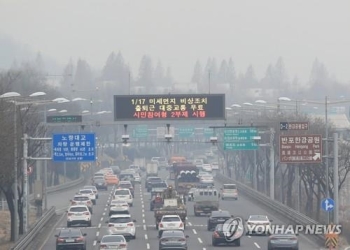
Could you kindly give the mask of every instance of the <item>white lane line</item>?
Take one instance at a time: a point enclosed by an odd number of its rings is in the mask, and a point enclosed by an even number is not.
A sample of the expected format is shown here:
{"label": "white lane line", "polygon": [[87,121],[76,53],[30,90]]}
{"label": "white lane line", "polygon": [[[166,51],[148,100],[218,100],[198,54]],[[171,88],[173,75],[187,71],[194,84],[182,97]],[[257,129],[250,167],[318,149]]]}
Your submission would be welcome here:
{"label": "white lane line", "polygon": [[103,209],[106,211],[107,209],[108,208]]}
{"label": "white lane line", "polygon": [[96,237],[98,237],[100,232],[98,232],[100,231],[96,232]]}
{"label": "white lane line", "polygon": [[192,223],[191,222],[187,222],[189,226],[192,226]]}
{"label": "white lane line", "polygon": [[147,241],[148,239],[148,235],[146,233],[145,236],[144,236]]}
{"label": "white lane line", "polygon": [[104,219],[102,218],[99,220],[102,221]]}
{"label": "white lane line", "polygon": [[248,238],[251,238],[250,234],[249,236],[248,234]]}
{"label": "white lane line", "polygon": [[146,225],[143,225],[143,229],[146,231],[147,230]]}
{"label": "white lane line", "polygon": [[104,211],[103,215],[104,217],[106,213]]}
{"label": "white lane line", "polygon": [[260,248],[260,247],[255,241],[254,244],[259,250]]}
{"label": "white lane line", "polygon": [[192,229],[194,234],[197,234],[196,230],[194,229]]}
{"label": "white lane line", "polygon": [[199,243],[203,243],[204,242],[200,239],[202,238],[198,238]]}
{"label": "white lane line", "polygon": [[142,217],[145,217],[145,214],[142,214]]}
{"label": "white lane line", "polygon": [[143,219],[143,223],[145,223],[145,219]]}
{"label": "white lane line", "polygon": [[147,249],[150,249],[150,245],[151,244],[147,243]]}
{"label": "white lane line", "polygon": [[96,239],[93,243],[93,246],[96,246],[97,242]]}
{"label": "white lane line", "polygon": [[144,211],[146,210],[142,209],[142,213],[146,212]]}
{"label": "white lane line", "polygon": [[206,250],[206,248],[203,248],[203,250]]}
{"label": "white lane line", "polygon": [[142,208],[144,208],[144,204],[142,204]]}
{"label": "white lane line", "polygon": [[101,223],[99,223],[98,226],[98,228],[101,228]]}

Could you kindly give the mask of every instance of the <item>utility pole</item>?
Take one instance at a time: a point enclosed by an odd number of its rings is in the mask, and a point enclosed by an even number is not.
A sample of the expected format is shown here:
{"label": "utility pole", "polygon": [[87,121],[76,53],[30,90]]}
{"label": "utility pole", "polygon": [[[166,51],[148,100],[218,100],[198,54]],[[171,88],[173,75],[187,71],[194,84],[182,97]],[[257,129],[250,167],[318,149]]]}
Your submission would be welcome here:
{"label": "utility pole", "polygon": [[257,150],[255,150],[253,151],[254,155],[254,164],[253,168],[254,166],[253,171],[253,188],[257,190],[258,189],[257,182],[258,184],[257,175]]}
{"label": "utility pole", "polygon": [[[326,95],[325,100],[325,122],[326,132],[325,130],[326,142],[325,151],[326,159],[325,157],[326,163],[326,198],[330,198],[329,189],[329,159],[328,161],[329,153],[329,147],[328,149],[329,144],[328,139],[329,141],[328,128],[328,99]],[[330,213],[327,213],[327,224],[331,223],[330,222]]]}
{"label": "utility pole", "polygon": [[275,174],[275,165],[274,160],[275,156],[274,149],[274,132],[275,134],[274,128],[270,128],[270,197],[273,201],[274,199],[274,194],[275,178],[274,180]]}
{"label": "utility pole", "polygon": [[297,192],[297,202],[296,207],[297,205],[297,211],[300,211],[300,198],[301,200],[300,193],[300,166],[294,166],[296,167],[295,171],[296,169],[296,176]]}
{"label": "utility pole", "polygon": [[208,92],[210,95],[211,89],[211,73],[209,69],[208,74]]}
{"label": "utility pole", "polygon": [[339,199],[339,195],[338,190],[339,182],[338,163],[338,156],[339,158],[338,151],[338,133],[334,133],[334,161],[333,178],[334,184],[333,182],[334,190],[334,202],[335,206],[334,211],[334,224],[337,225],[339,224],[339,204],[340,206]]}
{"label": "utility pole", "polygon": [[24,134],[23,141],[24,139],[23,148],[23,177],[24,181],[23,185],[23,195],[24,199],[23,206],[23,223],[24,227],[23,230],[23,234],[26,234],[28,231],[28,212],[29,208],[28,195],[29,195],[28,190],[28,169],[27,160],[26,160],[28,156],[28,135],[26,134]]}

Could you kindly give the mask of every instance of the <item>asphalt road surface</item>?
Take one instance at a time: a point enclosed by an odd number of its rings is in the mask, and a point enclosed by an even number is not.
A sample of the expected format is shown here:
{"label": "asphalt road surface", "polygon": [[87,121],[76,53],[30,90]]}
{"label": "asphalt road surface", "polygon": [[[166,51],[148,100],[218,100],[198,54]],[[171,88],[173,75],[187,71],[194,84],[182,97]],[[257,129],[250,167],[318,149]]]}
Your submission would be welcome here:
{"label": "asphalt road surface", "polygon": [[[130,213],[136,221],[136,239],[128,242],[128,250],[135,250],[158,249],[158,233],[155,227],[154,214],[149,210],[150,194],[146,192],[143,184],[135,186],[135,191],[134,206],[130,208]],[[101,239],[103,235],[107,234],[107,227],[105,221],[108,221],[108,204],[111,198],[112,188],[107,191],[99,191],[99,198],[93,209],[92,222],[92,228],[82,227],[83,233],[87,233],[86,239],[87,241],[87,250],[100,249],[97,240]],[[207,216],[195,217],[193,213],[193,202],[187,202],[188,212],[188,219],[185,234],[189,236],[188,241],[188,250],[208,250],[226,248],[225,246],[219,246],[215,247],[211,245],[211,240],[212,232],[207,231]],[[273,224],[282,224],[284,223],[268,212],[259,207],[258,205],[246,199],[241,195],[237,201],[220,201],[220,209],[227,210],[232,214],[236,216],[240,216],[246,219],[249,215],[256,214],[268,215],[273,221]],[[248,250],[259,249],[267,249],[268,236],[243,236],[241,239],[241,247],[233,247],[236,249]],[[55,206],[62,209],[68,205],[70,200],[78,190],[73,190],[53,195],[48,201],[50,206]],[[59,229],[66,227],[66,219],[64,216],[54,231],[45,241],[42,250],[50,250],[55,249],[55,235]],[[317,250],[322,249],[309,240],[304,236],[299,236],[299,250]],[[168,175],[166,171],[162,170],[159,177],[166,179]],[[220,188],[220,183],[216,183],[217,187]]]}

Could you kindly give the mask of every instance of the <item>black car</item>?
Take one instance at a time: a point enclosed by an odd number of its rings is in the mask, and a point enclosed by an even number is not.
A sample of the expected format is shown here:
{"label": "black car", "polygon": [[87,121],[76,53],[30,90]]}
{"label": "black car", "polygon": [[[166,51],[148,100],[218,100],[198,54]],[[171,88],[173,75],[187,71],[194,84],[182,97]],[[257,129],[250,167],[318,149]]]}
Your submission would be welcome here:
{"label": "black car", "polygon": [[226,236],[227,232],[224,232],[223,228],[224,228],[223,224],[219,224],[217,225],[216,225],[215,229],[212,235],[212,245],[215,246],[219,245],[220,244],[233,244],[237,246],[240,246],[240,238],[233,240]]}
{"label": "black car", "polygon": [[86,238],[85,240],[86,233],[82,233],[80,229],[61,229],[58,234],[59,235],[55,235],[56,239],[56,250],[73,249],[86,250]]}
{"label": "black car", "polygon": [[268,250],[279,249],[285,249],[298,250],[299,248],[297,235],[295,234],[275,234],[277,235],[272,235],[269,237],[268,244]]}
{"label": "black car", "polygon": [[152,186],[151,188],[152,183],[159,183],[164,181],[159,177],[148,177],[145,183],[145,187],[147,190],[147,192],[150,192],[152,188]]}
{"label": "black car", "polygon": [[168,186],[166,182],[162,181],[163,182],[151,182],[148,189],[149,189],[149,193],[150,192],[154,189],[163,189],[163,190],[167,189]]}
{"label": "black car", "polygon": [[207,225],[207,230],[210,231],[214,229],[215,229],[216,225],[221,224],[222,224],[226,221],[232,217],[230,213],[227,211],[222,210],[220,211],[212,211],[209,217]]}
{"label": "black car", "polygon": [[94,177],[93,180],[93,185],[97,188],[95,189],[101,190],[99,189],[104,190],[108,191],[106,190],[108,190],[108,186],[104,178],[102,177],[103,178],[99,177]]}

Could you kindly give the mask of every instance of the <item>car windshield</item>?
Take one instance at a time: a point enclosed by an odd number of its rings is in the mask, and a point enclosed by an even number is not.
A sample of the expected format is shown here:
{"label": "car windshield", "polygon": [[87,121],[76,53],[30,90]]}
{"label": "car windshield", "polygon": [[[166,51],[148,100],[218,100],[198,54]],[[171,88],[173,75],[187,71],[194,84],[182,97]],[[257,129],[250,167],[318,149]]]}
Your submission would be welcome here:
{"label": "car windshield", "polygon": [[164,222],[172,222],[181,221],[179,217],[163,217],[162,220]]}
{"label": "car windshield", "polygon": [[255,216],[250,216],[249,220],[252,221],[268,221],[268,218],[266,216],[262,216],[259,215]]}
{"label": "car windshield", "polygon": [[69,211],[72,212],[84,212],[88,210],[86,207],[71,207]]}
{"label": "car windshield", "polygon": [[226,189],[236,189],[236,185],[224,185],[223,188]]}
{"label": "car windshield", "polygon": [[74,199],[72,200],[77,201],[87,201],[90,199],[88,197],[80,196],[78,197],[74,197]]}
{"label": "car windshield", "polygon": [[125,242],[125,240],[123,236],[117,235],[112,235],[108,236],[104,236],[101,241],[101,243],[108,243],[121,242]]}
{"label": "car windshield", "polygon": [[132,222],[131,218],[129,217],[119,217],[113,218],[114,217],[110,218],[109,222],[112,223],[127,223]]}
{"label": "car windshield", "polygon": [[129,195],[129,193],[130,195],[129,190],[116,190],[115,193],[116,196],[121,195]]}
{"label": "car windshield", "polygon": [[81,231],[78,229],[68,229],[70,230],[66,229],[68,230],[61,230],[59,234],[60,237],[81,237],[82,235]]}
{"label": "car windshield", "polygon": [[153,182],[152,187],[156,188],[160,188],[165,187],[166,189],[167,185],[167,184],[163,182],[159,182],[161,183],[154,183]]}

